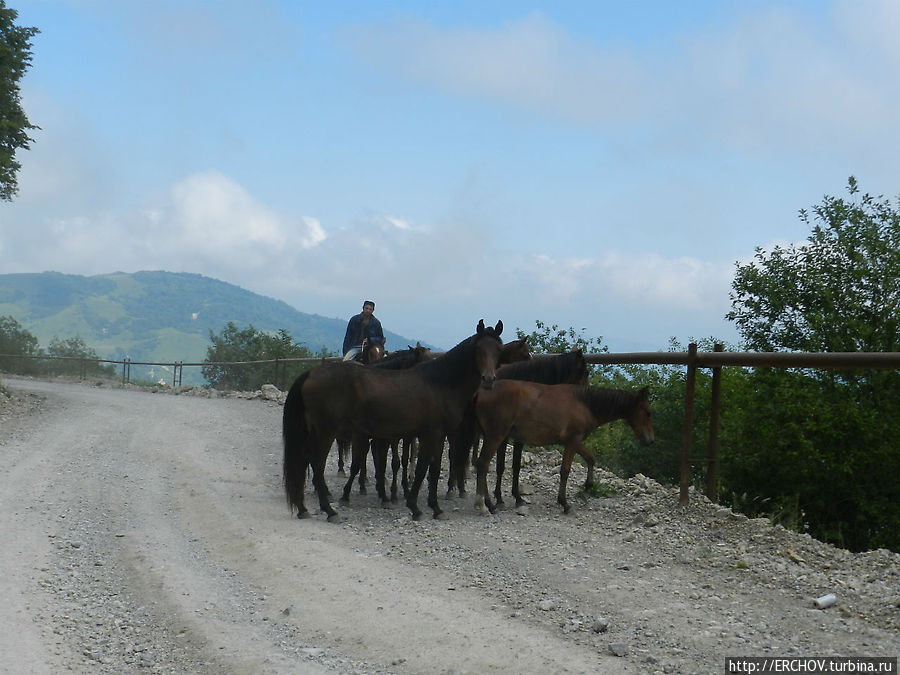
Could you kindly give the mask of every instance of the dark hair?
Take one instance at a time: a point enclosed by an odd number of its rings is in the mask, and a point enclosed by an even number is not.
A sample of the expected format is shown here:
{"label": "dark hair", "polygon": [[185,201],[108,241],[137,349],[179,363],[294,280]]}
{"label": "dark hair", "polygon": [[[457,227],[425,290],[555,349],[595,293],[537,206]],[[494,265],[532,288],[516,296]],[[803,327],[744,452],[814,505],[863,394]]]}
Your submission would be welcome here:
{"label": "dark hair", "polygon": [[364,307],[367,305],[371,305],[374,311],[375,306],[375,304],[373,301],[369,300],[365,300],[363,304],[363,308]]}

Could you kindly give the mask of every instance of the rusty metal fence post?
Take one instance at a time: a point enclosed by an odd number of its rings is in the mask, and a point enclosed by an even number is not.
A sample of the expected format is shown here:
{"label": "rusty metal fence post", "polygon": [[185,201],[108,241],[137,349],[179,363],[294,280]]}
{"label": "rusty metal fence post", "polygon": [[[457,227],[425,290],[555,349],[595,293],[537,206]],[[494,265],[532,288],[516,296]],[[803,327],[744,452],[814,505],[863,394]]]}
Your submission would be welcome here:
{"label": "rusty metal fence post", "polygon": [[[719,427],[722,367],[716,365],[712,370],[712,381],[709,436],[709,452],[707,468],[707,480],[706,495],[711,501],[716,502],[718,491],[717,478],[719,443]],[[721,353],[724,347],[720,342],[714,345],[714,352]]]}
{"label": "rusty metal fence post", "polygon": [[692,438],[694,403],[694,395],[697,363],[697,344],[692,342],[689,346],[685,387],[685,410],[680,473],[680,493],[679,502],[685,506],[689,500],[689,492],[691,468],[690,461]]}

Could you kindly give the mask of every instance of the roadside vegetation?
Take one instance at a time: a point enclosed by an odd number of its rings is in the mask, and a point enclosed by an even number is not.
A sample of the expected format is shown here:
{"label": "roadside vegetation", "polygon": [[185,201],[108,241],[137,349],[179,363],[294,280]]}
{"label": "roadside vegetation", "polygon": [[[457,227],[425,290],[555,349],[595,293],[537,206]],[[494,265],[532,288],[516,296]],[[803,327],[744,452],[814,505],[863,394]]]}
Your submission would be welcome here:
{"label": "roadside vegetation", "polygon": [[[767,516],[787,527],[851,550],[900,549],[900,372],[884,370],[751,369],[735,367],[722,369],[722,405],[719,434],[720,457],[718,494],[720,501],[750,516]],[[849,178],[847,198],[825,197],[822,203],[799,215],[812,228],[806,243],[757,251],[752,262],[737,267],[731,295],[732,309],[726,317],[737,324],[744,344],[725,346],[726,351],[894,352],[900,349],[900,204],[860,193],[856,179]],[[656,444],[642,449],[622,422],[600,428],[588,441],[600,464],[624,477],[641,473],[668,484],[679,482],[684,416],[685,369],[678,366],[625,366],[595,368],[593,383],[617,387],[651,386]],[[578,346],[588,351],[606,351],[601,338],[587,339],[575,331],[539,323],[528,337],[535,352],[562,352]],[[697,372],[692,444],[698,457],[708,445],[711,375],[702,369]],[[705,466],[695,464],[692,477],[698,492],[705,489]],[[700,351],[712,351],[715,338],[697,340]],[[685,347],[672,340],[670,351],[685,351]]]}
{"label": "roadside vegetation", "polygon": [[[230,321],[219,334],[210,333],[210,345],[207,350],[206,364],[202,368],[203,377],[215,388],[243,391],[259,389],[263,384],[270,383],[286,390],[300,373],[317,364],[308,362],[294,362],[289,359],[324,358],[334,355],[324,347],[316,355],[304,344],[296,342],[292,335],[282,328],[274,334],[256,329],[252,324],[243,330]],[[240,363],[277,360],[277,363]]]}

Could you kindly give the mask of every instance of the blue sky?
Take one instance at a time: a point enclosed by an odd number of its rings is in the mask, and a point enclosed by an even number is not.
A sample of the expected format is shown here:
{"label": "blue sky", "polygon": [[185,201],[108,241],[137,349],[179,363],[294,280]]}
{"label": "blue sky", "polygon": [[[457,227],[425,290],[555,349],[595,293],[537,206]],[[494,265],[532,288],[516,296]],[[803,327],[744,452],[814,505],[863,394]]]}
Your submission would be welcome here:
{"label": "blue sky", "polygon": [[757,248],[805,240],[809,231],[796,215],[828,195],[846,196],[847,177],[856,176],[864,193],[900,195],[900,4],[892,0],[681,2],[342,2],[154,0],[7,0],[23,25],[38,27],[32,67],[22,82],[22,102],[37,130],[31,151],[21,153],[20,193],[13,203],[0,203],[0,271],[91,274],[158,269],[204,274],[279,299],[305,312],[346,319],[371,297],[387,329],[446,348],[469,336],[480,318],[531,332],[537,320],[601,337],[613,352],[665,349],[669,340],[714,337],[738,344],[735,327],[725,320],[736,261],[748,262]]}

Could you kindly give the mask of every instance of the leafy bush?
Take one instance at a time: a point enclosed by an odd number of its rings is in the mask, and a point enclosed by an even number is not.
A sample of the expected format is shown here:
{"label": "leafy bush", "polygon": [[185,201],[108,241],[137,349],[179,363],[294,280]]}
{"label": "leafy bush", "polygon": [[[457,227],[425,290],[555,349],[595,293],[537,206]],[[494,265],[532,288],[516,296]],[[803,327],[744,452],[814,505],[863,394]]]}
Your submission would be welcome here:
{"label": "leafy bush", "polygon": [[202,368],[202,373],[211,386],[222,389],[245,391],[258,389],[264,384],[274,384],[283,389],[287,388],[300,373],[314,365],[309,363],[237,363],[245,362],[318,357],[326,358],[331,355],[324,349],[316,356],[305,345],[295,344],[290,334],[282,328],[274,335],[256,329],[252,324],[243,330],[230,321],[218,336],[210,332],[211,345],[207,350],[206,364]]}
{"label": "leafy bush", "polygon": [[95,350],[88,347],[80,336],[64,339],[57,337],[52,338],[47,349],[47,355],[54,358],[44,362],[43,368],[46,373],[57,375],[72,375],[81,376],[92,375],[110,377],[115,377],[116,373],[114,364],[105,364],[99,363],[99,356]]}
{"label": "leafy bush", "polygon": [[11,316],[0,316],[0,370],[11,373],[26,374],[35,374],[38,370],[38,362],[33,357],[42,355],[37,338],[22,327],[16,319]]}

